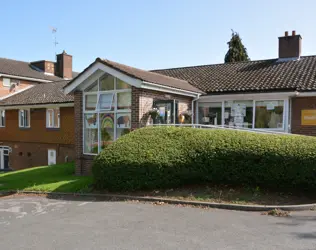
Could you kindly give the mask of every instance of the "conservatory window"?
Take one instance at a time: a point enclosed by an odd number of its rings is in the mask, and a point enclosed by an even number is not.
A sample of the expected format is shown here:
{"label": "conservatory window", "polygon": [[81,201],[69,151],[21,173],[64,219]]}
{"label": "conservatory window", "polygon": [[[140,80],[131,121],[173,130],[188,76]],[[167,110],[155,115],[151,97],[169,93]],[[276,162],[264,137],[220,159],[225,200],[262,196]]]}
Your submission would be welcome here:
{"label": "conservatory window", "polygon": [[97,154],[106,147],[109,143],[130,132],[131,128],[131,106],[132,100],[131,86],[119,79],[107,74],[105,74],[96,81],[99,83],[98,88],[94,88],[95,91],[91,91],[91,86],[84,91],[84,121],[83,130],[84,136],[83,148],[85,154]]}
{"label": "conservatory window", "polygon": [[255,120],[255,128],[265,128],[282,129],[283,127],[283,117],[284,105],[284,101],[256,101]]}

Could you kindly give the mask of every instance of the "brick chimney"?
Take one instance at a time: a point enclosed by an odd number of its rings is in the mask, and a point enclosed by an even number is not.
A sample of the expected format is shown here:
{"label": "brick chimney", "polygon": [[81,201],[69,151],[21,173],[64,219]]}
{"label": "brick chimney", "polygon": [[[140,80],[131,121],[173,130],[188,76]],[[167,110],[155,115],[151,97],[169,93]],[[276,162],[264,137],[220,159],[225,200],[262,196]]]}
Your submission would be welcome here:
{"label": "brick chimney", "polygon": [[67,54],[64,50],[61,54],[56,55],[56,60],[55,75],[61,77],[65,79],[72,79],[72,56]]}
{"label": "brick chimney", "polygon": [[279,58],[299,58],[301,55],[301,48],[302,38],[300,35],[296,35],[296,31],[292,31],[292,35],[290,37],[287,30],[284,36],[283,37],[279,37]]}

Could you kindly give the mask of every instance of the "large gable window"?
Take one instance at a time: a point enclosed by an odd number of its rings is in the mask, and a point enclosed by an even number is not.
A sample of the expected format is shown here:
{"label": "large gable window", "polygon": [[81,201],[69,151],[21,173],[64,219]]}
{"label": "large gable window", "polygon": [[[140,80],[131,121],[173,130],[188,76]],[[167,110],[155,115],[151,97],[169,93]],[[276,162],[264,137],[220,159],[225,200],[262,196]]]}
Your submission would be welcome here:
{"label": "large gable window", "polygon": [[123,81],[108,74],[104,74],[95,82],[88,87],[84,92],[83,98],[84,104],[84,121],[83,130],[84,136],[83,149],[85,154],[97,154],[111,142],[130,132],[131,126],[131,86]]}
{"label": "large gable window", "polygon": [[30,126],[30,110],[28,109],[22,109],[24,110],[19,110],[19,127],[22,128],[29,128]]}

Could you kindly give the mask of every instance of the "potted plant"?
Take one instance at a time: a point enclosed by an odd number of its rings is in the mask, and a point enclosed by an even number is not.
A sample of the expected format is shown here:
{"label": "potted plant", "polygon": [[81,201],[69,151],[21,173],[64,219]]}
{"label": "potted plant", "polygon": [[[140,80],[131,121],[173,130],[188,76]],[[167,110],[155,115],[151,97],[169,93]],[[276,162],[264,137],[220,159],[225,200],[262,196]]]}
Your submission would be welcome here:
{"label": "potted plant", "polygon": [[189,110],[181,112],[180,116],[178,117],[182,119],[179,119],[180,123],[183,123],[188,124],[192,122],[192,112]]}
{"label": "potted plant", "polygon": [[159,110],[156,108],[152,108],[152,109],[148,111],[148,114],[151,118],[154,124],[155,124],[159,115]]}

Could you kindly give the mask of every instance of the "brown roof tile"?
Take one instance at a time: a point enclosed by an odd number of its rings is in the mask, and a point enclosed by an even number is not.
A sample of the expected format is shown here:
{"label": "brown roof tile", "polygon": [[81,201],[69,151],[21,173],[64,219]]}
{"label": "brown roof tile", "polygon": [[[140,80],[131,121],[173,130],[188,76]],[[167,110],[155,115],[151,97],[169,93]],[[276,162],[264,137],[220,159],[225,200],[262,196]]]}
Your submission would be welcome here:
{"label": "brown roof tile", "polygon": [[[32,67],[29,62],[27,62],[15,60],[4,58],[0,58],[0,74],[5,74],[17,76],[33,78],[51,81],[57,81],[64,80],[61,78],[56,76],[44,74],[44,72],[39,71]],[[75,77],[79,74],[77,72],[73,72],[73,77]]]}
{"label": "brown roof tile", "polygon": [[74,101],[73,95],[65,95],[63,91],[63,87],[70,81],[57,81],[59,82],[44,83],[35,85],[32,87],[17,94],[11,96],[0,101],[0,106],[6,106],[27,105],[43,104],[66,103],[70,103]]}
{"label": "brown roof tile", "polygon": [[288,90],[307,91],[316,90],[316,56],[305,56],[297,60],[279,62],[278,59],[244,62],[221,64],[196,66],[179,68],[163,69],[150,71],[185,80],[196,87],[207,93],[223,93],[272,91],[284,91]]}

